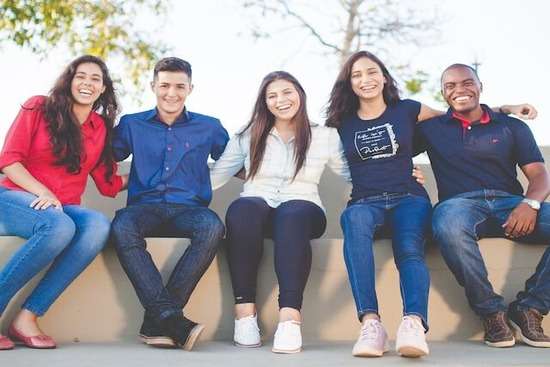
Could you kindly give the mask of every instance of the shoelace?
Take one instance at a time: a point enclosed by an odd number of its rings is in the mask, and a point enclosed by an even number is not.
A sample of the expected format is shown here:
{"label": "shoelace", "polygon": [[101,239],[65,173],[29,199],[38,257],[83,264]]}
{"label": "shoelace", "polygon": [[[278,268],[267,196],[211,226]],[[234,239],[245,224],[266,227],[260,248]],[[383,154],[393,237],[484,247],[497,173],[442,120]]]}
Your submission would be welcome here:
{"label": "shoelace", "polygon": [[538,334],[543,335],[544,335],[544,332],[542,328],[542,322],[543,316],[539,313],[536,311],[532,310],[528,310],[526,314],[527,325],[529,329],[530,328],[534,329]]}
{"label": "shoelace", "polygon": [[370,340],[374,340],[378,338],[379,328],[377,324],[373,322],[369,322],[362,326],[362,327],[360,331],[360,338],[363,339]]}
{"label": "shoelace", "polygon": [[401,327],[404,329],[404,332],[413,334],[416,336],[420,335],[421,331],[422,333],[424,332],[423,327],[421,328],[419,324],[415,320],[408,318],[404,318],[403,322]]}

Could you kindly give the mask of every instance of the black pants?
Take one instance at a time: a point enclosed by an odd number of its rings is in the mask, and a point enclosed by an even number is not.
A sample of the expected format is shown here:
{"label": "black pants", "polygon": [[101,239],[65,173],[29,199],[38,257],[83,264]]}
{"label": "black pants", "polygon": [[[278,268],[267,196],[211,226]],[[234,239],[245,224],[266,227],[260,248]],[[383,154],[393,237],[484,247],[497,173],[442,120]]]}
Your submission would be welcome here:
{"label": "black pants", "polygon": [[279,307],[289,307],[301,310],[303,293],[309,274],[311,266],[311,250],[310,239],[317,238],[323,234],[326,226],[326,218],[322,209],[311,201],[293,200],[285,202],[276,208],[272,208],[260,197],[242,197],[233,202],[228,209],[226,216],[226,221],[228,244],[228,256],[234,295],[236,303],[255,303],[258,267],[263,251],[263,241],[265,237],[272,238],[274,242],[274,253],[275,269],[279,284]]}

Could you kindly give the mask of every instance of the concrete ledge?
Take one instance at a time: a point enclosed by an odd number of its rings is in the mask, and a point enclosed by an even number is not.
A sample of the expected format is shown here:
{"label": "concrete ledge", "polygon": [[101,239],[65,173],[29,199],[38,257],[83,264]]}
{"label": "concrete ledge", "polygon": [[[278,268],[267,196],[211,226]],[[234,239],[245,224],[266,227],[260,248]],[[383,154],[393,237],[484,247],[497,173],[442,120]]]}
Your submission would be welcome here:
{"label": "concrete ledge", "polygon": [[[41,322],[45,330],[62,342],[77,340],[89,342],[110,341],[135,338],[142,319],[142,309],[131,285],[119,264],[113,249],[107,248],[61,296]],[[303,328],[304,338],[312,340],[354,340],[359,327],[342,255],[342,241],[338,239],[320,239],[313,242],[313,267],[306,291],[303,310],[304,318]],[[436,248],[428,248],[427,261],[432,278],[430,297],[430,340],[453,340],[478,339],[482,336],[480,322],[468,307],[464,294],[445,265]],[[185,311],[193,319],[206,324],[205,339],[231,340],[233,331],[232,294],[229,274],[223,247],[198,286]],[[545,248],[541,245],[518,244],[504,239],[484,239],[480,245],[495,289],[509,302],[523,286],[523,282],[531,275]],[[383,320],[393,339],[402,311],[398,277],[389,240],[381,240],[376,243],[376,267],[378,296]],[[277,312],[277,285],[273,267],[272,241],[267,241],[259,275],[258,303],[261,326],[265,340],[271,338],[275,328]],[[188,243],[186,239],[150,238],[147,243],[155,261],[162,270],[164,276],[168,275]],[[0,237],[0,267],[23,241],[16,237]],[[21,303],[34,286],[35,282],[26,287],[12,302],[3,319],[3,331]],[[544,325],[550,331],[550,318],[546,318]]]}

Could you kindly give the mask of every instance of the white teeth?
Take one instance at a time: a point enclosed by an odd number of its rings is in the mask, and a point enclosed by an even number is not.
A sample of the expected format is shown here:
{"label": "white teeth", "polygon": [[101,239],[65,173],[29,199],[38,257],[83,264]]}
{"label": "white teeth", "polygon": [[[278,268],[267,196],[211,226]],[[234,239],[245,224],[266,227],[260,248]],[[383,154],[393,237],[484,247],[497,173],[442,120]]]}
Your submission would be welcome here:
{"label": "white teeth", "polygon": [[92,95],[92,91],[88,90],[79,90],[79,93],[84,95],[88,95],[86,96]]}
{"label": "white teeth", "polygon": [[458,96],[460,97],[456,97],[454,100],[458,102],[464,102],[470,100],[470,97],[468,96]]}
{"label": "white teeth", "polygon": [[286,105],[282,106],[276,108],[280,111],[285,111],[291,108],[291,106],[289,105]]}

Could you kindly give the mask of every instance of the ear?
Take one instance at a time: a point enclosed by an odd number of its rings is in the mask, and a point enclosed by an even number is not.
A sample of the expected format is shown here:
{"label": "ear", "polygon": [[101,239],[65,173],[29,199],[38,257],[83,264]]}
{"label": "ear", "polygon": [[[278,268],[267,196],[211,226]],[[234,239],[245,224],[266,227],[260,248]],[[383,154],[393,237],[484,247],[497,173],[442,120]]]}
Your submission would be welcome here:
{"label": "ear", "polygon": [[194,85],[192,84],[190,84],[189,89],[189,94],[187,95],[191,94],[194,88]]}
{"label": "ear", "polygon": [[480,81],[480,92],[483,92],[483,85]]}
{"label": "ear", "polygon": [[100,93],[101,94],[103,94],[105,92],[106,88],[106,87],[104,84]]}
{"label": "ear", "polygon": [[154,92],[154,88],[155,82],[154,80],[150,82],[150,86],[152,91]]}

